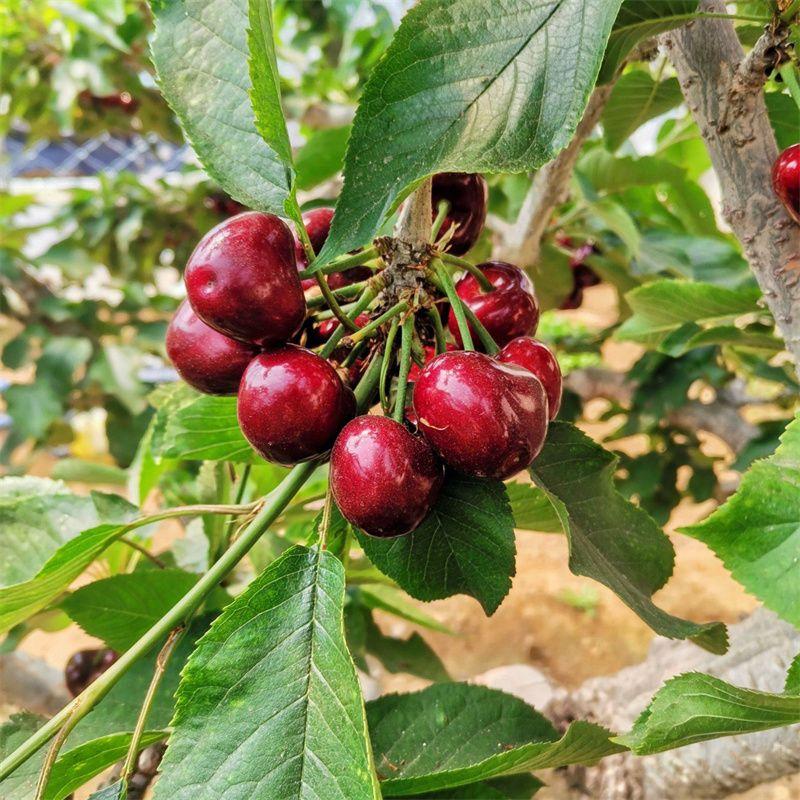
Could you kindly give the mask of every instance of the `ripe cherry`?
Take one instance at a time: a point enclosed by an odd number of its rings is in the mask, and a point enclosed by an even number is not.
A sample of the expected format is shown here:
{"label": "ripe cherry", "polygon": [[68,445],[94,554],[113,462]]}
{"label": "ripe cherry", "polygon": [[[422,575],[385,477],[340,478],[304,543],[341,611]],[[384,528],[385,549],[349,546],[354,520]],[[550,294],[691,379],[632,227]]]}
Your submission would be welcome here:
{"label": "ripe cherry", "polygon": [[[457,293],[485,327],[500,347],[518,336],[534,335],[539,319],[539,310],[532,283],[527,275],[517,267],[502,261],[490,261],[477,265],[495,288],[492,292],[484,290],[473,275],[468,273],[459,279],[456,285]],[[451,308],[448,321],[449,328],[460,348],[462,343],[455,315]]]}
{"label": "ripe cherry", "polygon": [[305,317],[305,300],[295,266],[292,234],[284,222],[275,216],[258,212],[245,212],[222,222],[203,237],[190,257],[185,273],[188,300],[198,316],[207,324],[224,334],[243,341],[265,345],[285,342],[298,331]]}
{"label": "ripe cherry", "polygon": [[287,345],[263,353],[251,361],[242,378],[239,390],[237,408],[239,424],[244,435],[256,451],[267,460],[288,465],[313,458],[328,451],[342,427],[355,413],[356,403],[352,391],[344,385],[335,368],[327,361],[309,350],[296,345]]}
{"label": "ripe cherry", "polygon": [[341,432],[332,450],[330,474],[331,488],[339,509],[348,521],[373,536],[390,537],[408,533],[417,528],[427,515],[438,496],[444,477],[443,467],[425,441],[409,432],[403,425],[387,417],[375,416],[360,416],[347,424]]}
{"label": "ripe cherry", "polygon": [[496,356],[497,360],[503,363],[516,365],[531,372],[539,379],[543,386],[548,399],[549,419],[554,419],[560,408],[562,392],[562,374],[557,360],[551,350],[541,342],[529,337],[518,337],[507,344]]}
{"label": "ripe cherry", "polygon": [[73,654],[68,661],[65,668],[65,682],[68,690],[73,697],[79,694],[111,666],[119,657],[115,651],[107,648],[82,650]]}
{"label": "ripe cherry", "polygon": [[782,202],[790,215],[796,222],[800,223],[800,142],[787,148],[781,153],[774,163],[772,171],[772,182],[775,193]]}
{"label": "ripe cherry", "polygon": [[479,174],[457,173],[440,173],[433,176],[432,184],[432,207],[434,220],[438,213],[438,203],[443,200],[450,202],[450,208],[440,231],[440,236],[453,227],[457,227],[447,247],[448,251],[456,255],[463,255],[473,247],[483,228],[486,220],[488,196],[488,187],[483,177]]}
{"label": "ripe cherry", "polygon": [[184,301],[177,310],[167,330],[166,339],[167,355],[183,380],[196,389],[207,394],[223,395],[236,393],[242,374],[258,350],[253,346],[226,336],[207,325],[197,316],[188,302]]}
{"label": "ripe cherry", "polygon": [[462,351],[442,354],[429,363],[422,372],[414,387],[414,406],[420,430],[447,466],[465,474],[488,478],[505,479],[529,465],[540,451],[547,432],[547,401],[543,385],[532,373],[515,366],[501,363],[481,353]]}

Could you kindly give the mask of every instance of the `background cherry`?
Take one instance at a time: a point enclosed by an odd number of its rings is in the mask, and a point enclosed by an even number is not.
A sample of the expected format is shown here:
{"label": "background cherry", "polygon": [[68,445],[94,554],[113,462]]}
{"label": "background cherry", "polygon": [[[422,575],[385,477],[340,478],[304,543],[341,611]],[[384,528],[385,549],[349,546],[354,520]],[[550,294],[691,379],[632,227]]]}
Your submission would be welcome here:
{"label": "background cherry", "polygon": [[775,193],[782,202],[790,215],[796,222],[800,223],[800,142],[787,148],[781,153],[774,163],[772,171],[772,182]]}
{"label": "background cherry", "polygon": [[89,649],[78,651],[71,656],[65,667],[65,682],[68,690],[73,697],[79,694],[111,666],[119,657],[115,651],[107,648],[101,649]]}
{"label": "background cherry", "polygon": [[183,380],[196,389],[207,394],[223,395],[236,393],[243,372],[258,351],[256,347],[228,337],[205,324],[195,313],[188,301],[184,301],[177,310],[168,327],[166,335],[166,349],[168,357]]}
{"label": "background cherry", "polygon": [[203,237],[189,259],[184,276],[189,301],[197,314],[206,324],[231,337],[256,344],[273,344],[287,341],[298,331],[305,317],[305,300],[295,266],[292,234],[284,222],[275,216],[258,212],[245,212],[222,222]]}
{"label": "background cherry", "polygon": [[438,213],[438,203],[446,199],[451,205],[440,231],[440,236],[455,225],[458,226],[447,247],[448,251],[456,255],[463,255],[474,246],[485,224],[488,198],[488,187],[484,178],[480,174],[458,173],[437,173],[432,180],[432,207],[434,220]]}
{"label": "background cherry", "polygon": [[351,390],[344,385],[336,370],[329,362],[307,349],[294,345],[287,345],[263,353],[251,361],[242,378],[239,390],[237,408],[239,424],[244,435],[259,454],[269,461],[289,465],[315,457],[328,451],[342,427],[355,413],[355,398]]}
{"label": "background cherry", "polygon": [[497,360],[503,363],[513,364],[529,371],[541,381],[548,399],[549,419],[554,419],[560,409],[562,393],[562,374],[557,359],[550,349],[543,343],[530,337],[518,337],[507,344],[496,356]]}
{"label": "background cherry", "polygon": [[[468,273],[459,279],[456,285],[457,293],[485,327],[500,347],[518,336],[533,335],[538,324],[539,310],[532,283],[527,275],[516,266],[500,261],[490,261],[477,265],[495,288],[492,292],[484,290],[473,275]],[[448,320],[448,326],[460,348],[462,343],[455,315],[451,308]]]}
{"label": "background cherry", "polygon": [[460,351],[440,355],[428,364],[414,386],[414,406],[420,430],[446,465],[462,473],[479,477],[506,479],[529,465],[542,448],[547,430],[547,399],[541,382],[529,372],[513,365],[503,364],[481,353]]}
{"label": "background cherry", "polygon": [[331,486],[337,505],[346,519],[370,535],[382,537],[398,536],[413,531],[424,520],[438,496],[444,477],[444,471],[429,445],[393,419],[380,416],[360,416],[347,424],[341,432],[332,450],[330,476]]}

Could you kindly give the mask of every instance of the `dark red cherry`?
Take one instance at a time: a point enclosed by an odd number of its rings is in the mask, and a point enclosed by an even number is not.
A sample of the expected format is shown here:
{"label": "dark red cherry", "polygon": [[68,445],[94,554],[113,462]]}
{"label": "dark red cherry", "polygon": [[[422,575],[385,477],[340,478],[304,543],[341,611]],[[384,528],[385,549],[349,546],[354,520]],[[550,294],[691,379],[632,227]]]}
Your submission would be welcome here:
{"label": "dark red cherry", "polygon": [[506,479],[530,465],[543,445],[547,430],[547,401],[543,385],[532,373],[515,366],[501,363],[482,353],[461,351],[440,355],[427,365],[414,386],[414,406],[420,430],[446,465],[464,474],[487,478]]}
{"label": "dark red cherry", "polygon": [[549,419],[554,419],[560,408],[562,392],[562,374],[557,360],[553,353],[544,343],[529,337],[518,337],[507,344],[496,356],[497,360],[503,363],[513,364],[531,372],[541,381],[548,399]]}
{"label": "dark red cherry", "polygon": [[166,340],[166,349],[168,357],[183,380],[196,389],[207,394],[223,395],[236,393],[243,372],[258,351],[256,347],[228,337],[205,324],[195,313],[188,302],[184,301],[177,310],[167,329]]}
{"label": "dark red cherry", "polygon": [[256,451],[267,460],[287,465],[310,459],[328,452],[344,424],[354,416],[356,405],[352,391],[344,385],[335,368],[327,361],[309,350],[296,345],[287,345],[263,353],[253,359],[243,375],[238,394],[237,408],[239,424],[244,435]]}
{"label": "dark red cherry", "polygon": [[432,185],[432,207],[434,220],[438,213],[438,203],[443,200],[449,201],[450,207],[447,216],[440,230],[440,236],[453,227],[457,226],[446,250],[456,255],[463,255],[474,246],[485,224],[488,198],[488,187],[483,177],[479,174],[457,173],[440,173],[433,176]]}
{"label": "dark red cherry", "polygon": [[347,423],[339,435],[331,453],[330,479],[333,495],[344,517],[353,524],[372,536],[389,537],[406,534],[417,528],[427,515],[438,496],[444,477],[444,470],[427,442],[409,432],[404,426],[390,418],[379,416],[361,416]]}
{"label": "dark red cherry", "polygon": [[73,654],[68,661],[65,668],[65,682],[68,690],[73,697],[79,694],[111,666],[118,658],[118,654],[114,651],[107,648],[82,650]]}
{"label": "dark red cherry", "polygon": [[772,180],[774,192],[781,201],[790,215],[796,222],[800,223],[800,142],[787,148],[781,153],[774,163],[772,171]]}
{"label": "dark red cherry", "polygon": [[207,324],[224,334],[243,341],[266,345],[285,342],[298,331],[304,319],[306,310],[305,300],[294,261],[294,249],[291,231],[279,217],[258,212],[245,212],[222,222],[203,237],[190,257],[185,273],[188,300],[199,317]]}
{"label": "dark red cherry", "polygon": [[[518,336],[534,335],[539,319],[539,309],[530,278],[516,266],[500,261],[492,261],[477,265],[495,288],[492,292],[482,289],[476,278],[468,273],[461,277],[456,284],[457,293],[485,327],[500,347]],[[463,346],[454,312],[451,308],[448,320],[448,326],[459,347]],[[473,338],[477,339],[473,330]]]}

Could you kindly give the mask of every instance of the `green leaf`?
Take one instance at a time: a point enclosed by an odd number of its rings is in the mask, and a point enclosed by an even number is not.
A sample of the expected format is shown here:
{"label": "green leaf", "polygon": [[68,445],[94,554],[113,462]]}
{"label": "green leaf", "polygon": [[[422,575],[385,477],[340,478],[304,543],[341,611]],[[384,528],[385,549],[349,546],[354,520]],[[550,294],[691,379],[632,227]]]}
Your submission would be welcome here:
{"label": "green leaf", "polygon": [[531,485],[514,482],[506,483],[506,489],[510,502],[516,528],[546,533],[563,533],[561,522],[546,493],[537,487]]}
{"label": "green leaf", "polygon": [[301,190],[311,189],[337,174],[342,168],[351,129],[350,125],[341,127],[325,129],[313,132],[295,156],[296,184],[297,188]]}
{"label": "green leaf", "polygon": [[127,482],[127,472],[119,467],[109,464],[76,458],[66,458],[58,461],[50,473],[52,478],[68,481],[95,484],[125,486]]}
{"label": "green leaf", "polygon": [[410,534],[389,539],[374,538],[357,530],[357,537],[366,554],[375,565],[414,598],[427,601],[464,593],[475,597],[488,615],[494,613],[510,589],[511,579],[515,573],[515,552],[514,523],[503,483],[449,475],[446,479],[439,498],[428,516],[419,528]]}
{"label": "green leaf", "polygon": [[638,342],[651,348],[658,347],[665,337],[688,322],[704,325],[733,320],[742,315],[759,311],[758,302],[760,294],[757,288],[728,289],[710,284],[665,279],[652,282],[626,293],[626,299],[634,314],[615,332],[615,339]]}
{"label": "green leaf", "polygon": [[800,722],[800,696],[763,692],[737,687],[711,676],[697,673],[686,673],[670,680],[657,692],[647,709],[637,719],[631,731],[614,739],[639,755],[646,755],[720,737],[767,730]]}
{"label": "green leaf", "polygon": [[340,562],[328,552],[296,546],[286,552],[229,605],[200,642],[183,672],[170,742],[162,766],[163,774],[155,790],[155,798],[174,800],[217,800],[238,785],[249,800],[284,800],[288,798],[340,798],[344,800],[378,800],[380,796],[371,763],[363,704],[354,668],[343,637],[344,571]]}
{"label": "green leaf", "polygon": [[599,76],[597,82],[604,83],[611,79],[622,61],[639,41],[680,26],[693,17],[698,5],[698,0],[624,0],[611,32]]}
{"label": "green leaf", "polygon": [[700,540],[713,550],[738,582],[780,616],[795,625],[800,625],[800,568],[796,556],[800,542],[800,415],[790,423],[781,437],[779,447],[772,456],[754,463],[744,475],[737,492],[703,522],[681,529],[683,533]]}
{"label": "green leaf", "polygon": [[200,577],[177,569],[163,569],[117,575],[90,583],[78,589],[61,602],[60,607],[88,634],[103,640],[112,649],[123,652],[133,645],[146,632],[180,599],[188,592]]}
{"label": "green leaf", "polygon": [[675,639],[689,638],[712,652],[720,653],[728,649],[726,628],[720,623],[696,624],[670,615],[653,604],[651,595],[666,583],[673,570],[674,552],[669,539],[645,511],[626,500],[615,488],[613,477],[618,459],[572,425],[555,421],[551,422],[545,446],[530,470],[535,482],[548,493],[560,516],[569,541],[571,571],[575,574],[593,578],[611,589],[658,634]]}
{"label": "green leaf", "polygon": [[228,194],[248,207],[282,215],[290,189],[286,167],[279,156],[258,133],[250,100],[251,83],[248,61],[248,0],[152,0],[151,5],[155,19],[155,34],[152,40],[152,54],[162,92],[177,115],[189,140],[210,176],[216,180]]}
{"label": "green leaf", "polygon": [[798,109],[793,99],[787,94],[776,92],[771,92],[764,95],[770,120],[776,136],[779,150],[783,150],[797,142],[798,136]]}
{"label": "green leaf", "polygon": [[358,585],[358,592],[360,600],[367,608],[382,610],[406,620],[414,624],[436,631],[446,633],[453,633],[450,629],[429,615],[420,610],[417,605],[407,599],[405,594],[391,586],[374,583],[367,583]]}
{"label": "green leaf", "polygon": [[658,349],[672,356],[677,357],[695,348],[711,345],[728,345],[758,350],[763,350],[773,354],[780,352],[784,349],[784,343],[776,337],[762,331],[752,331],[727,325],[716,326],[706,329],[702,329],[694,323],[686,323],[664,338]]}
{"label": "green leaf", "polygon": [[61,398],[53,387],[45,381],[38,380],[31,384],[16,384],[9,387],[4,393],[8,414],[12,417],[14,431],[22,438],[40,439],[46,434],[51,424],[57,420],[62,414]]}
{"label": "green leaf", "polygon": [[648,185],[683,181],[685,174],[683,170],[667,161],[654,157],[642,157],[638,158],[614,156],[603,148],[596,147],[585,154],[579,161],[578,170],[591,184],[596,191],[612,193],[621,191],[631,186]]}
{"label": "green leaf", "polygon": [[201,396],[183,407],[170,411],[160,444],[160,453],[162,457],[190,460],[224,460],[236,462],[251,462],[257,457],[239,428],[237,417],[235,397]]}
{"label": "green leaf", "polygon": [[127,794],[126,786],[120,781],[116,781],[112,784],[104,788],[94,792],[89,796],[88,800],[126,800]]}
{"label": "green leaf", "polygon": [[455,683],[436,685],[417,693],[385,696],[367,704],[367,714],[376,765],[384,797],[424,794],[497,777],[574,764],[594,764],[602,757],[624,749],[610,742],[610,731],[588,722],[574,722],[562,738],[546,718],[516,697],[485,687]]}
{"label": "green leaf", "polygon": [[529,800],[544,784],[531,775],[517,775],[469,785],[426,795],[426,800]]}
{"label": "green leaf", "polygon": [[620,77],[613,89],[602,115],[603,132],[606,145],[611,151],[617,150],[628,138],[634,132],[646,122],[665,113],[683,102],[683,96],[677,78],[670,78],[656,82],[646,70],[631,70]]}
{"label": "green leaf", "polygon": [[411,185],[436,171],[523,172],[545,163],[568,143],[584,110],[620,0],[554,0],[548,3],[512,0],[500,6],[493,0],[422,0],[408,11],[387,51],[373,71],[365,87],[353,127],[345,163],[343,188],[329,237],[317,265],[368,242]]}
{"label": "green leaf", "polygon": [[800,695],[800,654],[793,659],[787,672],[784,689],[784,693],[787,694]]}

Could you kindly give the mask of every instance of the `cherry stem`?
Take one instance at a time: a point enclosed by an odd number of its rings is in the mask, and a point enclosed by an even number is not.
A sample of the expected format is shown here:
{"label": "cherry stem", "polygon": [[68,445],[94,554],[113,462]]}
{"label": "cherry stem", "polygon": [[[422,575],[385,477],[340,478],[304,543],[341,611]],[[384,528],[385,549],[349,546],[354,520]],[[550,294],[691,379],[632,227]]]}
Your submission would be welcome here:
{"label": "cherry stem", "polygon": [[306,228],[301,215],[299,219],[295,221],[295,225],[298,235],[309,265],[313,265],[316,256]]}
{"label": "cherry stem", "polygon": [[[351,318],[354,319],[367,308],[377,295],[383,282],[376,276],[367,281],[367,287],[362,294],[350,313]],[[345,334],[345,328],[340,324],[333,332],[328,340],[319,353],[321,357],[326,358],[331,355]]]}
{"label": "cherry stem", "polygon": [[446,337],[439,310],[435,305],[427,310],[433,324],[437,355],[446,352]]}
{"label": "cherry stem", "polygon": [[363,341],[356,344],[356,346],[352,348],[342,363],[342,367],[348,368],[355,363],[355,362],[360,356],[368,345],[366,341]]}
{"label": "cherry stem", "polygon": [[379,379],[382,360],[379,356],[379,351],[376,350],[371,359],[354,391],[357,403],[358,411],[362,413],[369,408],[371,399]]}
{"label": "cherry stem", "polygon": [[333,314],[340,323],[345,329],[353,332],[358,331],[358,327],[353,320],[352,321],[340,306],[327,283],[327,278],[319,272],[316,272],[315,278],[325,300]]}
{"label": "cherry stem", "polygon": [[[320,273],[326,275],[340,272],[357,266],[361,266],[378,257],[379,253],[376,247],[371,246],[352,254],[334,260],[328,264],[318,269],[314,269],[313,265],[308,267],[299,273],[301,280],[313,277]],[[374,268],[378,269],[377,264]]]}
{"label": "cherry stem", "polygon": [[319,530],[319,545],[321,550],[327,549],[327,539],[330,526],[332,502],[333,502],[331,484],[328,482]]}
{"label": "cherry stem", "polygon": [[47,752],[39,776],[35,793],[35,800],[43,800],[52,770],[61,749],[69,735],[78,723],[90,709],[77,702],[77,697],[73,702],[71,711]]}
{"label": "cherry stem", "polygon": [[411,365],[411,352],[415,323],[414,315],[410,314],[403,322],[401,330],[402,334],[397,390],[393,418],[397,422],[402,423],[404,417],[408,383],[408,377]]}
{"label": "cherry stem", "polygon": [[475,349],[468,323],[464,311],[464,305],[456,290],[451,277],[441,260],[436,259],[431,262],[434,267],[435,273],[438,278],[442,288],[447,296],[456,319],[459,331],[464,349],[470,351]]}
{"label": "cherry stem", "polygon": [[388,321],[398,316],[409,309],[409,305],[407,301],[400,301],[360,329],[354,334],[348,337],[352,343],[357,343],[376,334],[381,326]]}
{"label": "cherry stem", "polygon": [[[313,319],[318,321],[322,321],[328,319],[334,318],[335,315],[333,313],[330,309],[327,309],[316,313],[313,315]],[[342,310],[349,314],[355,306],[355,303],[351,303],[340,307],[342,308]]]}
{"label": "cherry stem", "polygon": [[[358,296],[368,284],[367,280],[330,290],[337,299],[348,299]],[[307,299],[306,304],[308,308],[313,308],[324,307],[326,304],[325,298],[321,295],[316,295]]]}
{"label": "cherry stem", "polygon": [[137,719],[132,735],[127,755],[120,776],[120,780],[125,788],[135,770],[141,739],[149,713],[155,698],[156,693],[164,674],[168,663],[176,647],[185,634],[186,627],[181,625],[173,629],[159,653],[156,659],[155,669]]}
{"label": "cherry stem", "polygon": [[390,411],[390,404],[387,389],[387,379],[394,355],[394,344],[399,326],[399,319],[395,317],[392,321],[386,340],[381,365],[381,370],[378,384],[380,401],[382,409],[385,415],[388,415]]}
{"label": "cherry stem", "polygon": [[438,204],[437,216],[432,224],[429,242],[431,243],[435,243],[444,222],[450,209],[450,203],[446,200],[441,200]]}
{"label": "cherry stem", "polygon": [[486,353],[493,355],[501,350],[489,332],[469,307],[464,303],[463,309],[471,327],[474,330],[482,344]]}
{"label": "cherry stem", "polygon": [[483,290],[489,292],[494,291],[494,287],[486,276],[477,266],[466,260],[445,252],[437,252],[436,256],[445,262],[462,268],[471,274],[477,281]]}

